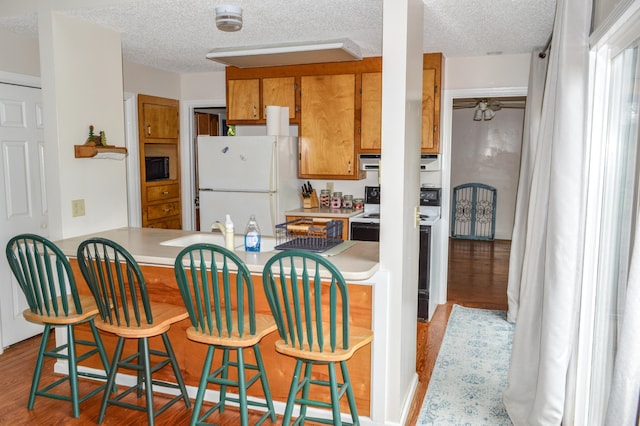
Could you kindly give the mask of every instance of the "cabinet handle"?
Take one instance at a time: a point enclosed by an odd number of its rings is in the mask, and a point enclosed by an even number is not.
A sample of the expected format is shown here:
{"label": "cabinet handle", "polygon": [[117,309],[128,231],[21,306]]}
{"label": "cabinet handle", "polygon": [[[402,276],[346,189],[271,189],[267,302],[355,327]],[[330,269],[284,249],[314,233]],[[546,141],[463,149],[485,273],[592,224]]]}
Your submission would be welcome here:
{"label": "cabinet handle", "polygon": [[164,191],[163,190],[162,195],[166,195],[170,193],[168,191]]}
{"label": "cabinet handle", "polygon": [[253,107],[253,118],[256,118],[257,116],[257,109],[255,105]]}
{"label": "cabinet handle", "polygon": [[163,209],[163,213],[164,211],[166,213],[171,211],[171,209]]}
{"label": "cabinet handle", "polygon": [[348,174],[352,173],[351,172],[351,161],[348,161]]}
{"label": "cabinet handle", "polygon": [[147,136],[149,136],[150,138],[151,134],[151,126],[149,125],[147,125]]}

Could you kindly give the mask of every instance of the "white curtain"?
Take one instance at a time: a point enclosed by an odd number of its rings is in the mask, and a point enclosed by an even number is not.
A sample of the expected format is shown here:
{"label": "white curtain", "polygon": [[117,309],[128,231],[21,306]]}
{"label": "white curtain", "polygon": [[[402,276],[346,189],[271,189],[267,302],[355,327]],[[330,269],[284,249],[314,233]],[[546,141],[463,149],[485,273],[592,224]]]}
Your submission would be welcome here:
{"label": "white curtain", "polygon": [[[576,335],[586,196],[587,152],[585,132],[588,67],[588,40],[592,0],[558,0],[538,130],[527,129],[528,145],[522,148],[527,155],[521,171],[514,233],[513,260],[508,284],[509,318],[516,321],[508,384],[504,394],[504,402],[514,425],[560,425],[562,421],[569,362]],[[529,116],[528,125],[535,126],[538,120]],[[530,91],[527,98],[537,96]],[[537,107],[533,106],[531,114],[535,114]]]}
{"label": "white curtain", "polygon": [[631,262],[628,282],[626,290],[626,300],[621,330],[619,337],[614,367],[614,371],[606,418],[606,425],[637,425],[639,421],[640,397],[640,308],[640,257],[640,226],[637,226],[634,242],[634,249]]}

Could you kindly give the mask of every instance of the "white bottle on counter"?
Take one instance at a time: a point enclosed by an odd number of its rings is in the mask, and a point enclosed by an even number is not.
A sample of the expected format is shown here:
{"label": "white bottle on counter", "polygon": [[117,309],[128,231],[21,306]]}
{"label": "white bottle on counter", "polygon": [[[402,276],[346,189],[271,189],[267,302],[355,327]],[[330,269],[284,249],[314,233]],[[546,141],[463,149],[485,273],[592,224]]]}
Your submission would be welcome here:
{"label": "white bottle on counter", "polygon": [[234,225],[231,219],[229,214],[227,213],[225,223],[225,247],[229,250],[233,251],[235,247],[234,236]]}
{"label": "white bottle on counter", "polygon": [[255,218],[255,215],[252,214],[249,220],[246,228],[245,237],[245,252],[260,252],[261,235],[260,230]]}

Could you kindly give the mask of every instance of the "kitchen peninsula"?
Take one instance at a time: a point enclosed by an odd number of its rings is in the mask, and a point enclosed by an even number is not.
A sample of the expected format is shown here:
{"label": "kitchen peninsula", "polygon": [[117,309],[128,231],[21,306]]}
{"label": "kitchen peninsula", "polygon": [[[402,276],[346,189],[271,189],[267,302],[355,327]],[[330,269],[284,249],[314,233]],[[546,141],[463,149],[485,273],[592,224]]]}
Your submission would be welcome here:
{"label": "kitchen peninsula", "polygon": [[[374,340],[372,344],[360,349],[348,363],[359,413],[363,418],[363,424],[367,424],[376,403],[382,403],[385,389],[374,389],[375,383],[372,379],[372,371],[376,371],[375,360],[382,360],[384,355],[384,329],[376,330],[376,324],[385,323],[374,318],[375,308],[373,304],[377,297],[373,296],[385,283],[380,276],[378,260],[378,242],[349,242],[347,249],[329,258],[343,274],[348,285],[351,321],[352,325],[373,328]],[[181,305],[182,301],[175,279],[173,269],[174,260],[182,248],[194,242],[223,242],[221,234],[147,228],[122,228],[61,240],[55,242],[70,259],[80,292],[86,294],[90,293],[75,259],[78,245],[89,237],[102,237],[110,239],[126,248],[139,263],[146,280],[150,298],[158,302]],[[264,338],[260,344],[276,409],[279,413],[283,412],[295,364],[294,360],[275,351],[276,332]],[[206,350],[205,346],[186,339],[186,330],[190,325],[189,319],[185,319],[171,327],[169,334],[191,397],[195,395]],[[242,246],[242,235],[236,237],[237,254],[246,264],[252,274],[256,299],[256,312],[270,313],[262,285],[262,267],[274,252],[246,253]],[[108,353],[112,353],[116,339],[112,335],[102,334]],[[272,238],[263,237],[263,250],[272,249],[275,244]],[[249,394],[258,398],[264,397],[260,388],[251,387]],[[80,338],[89,333],[88,328],[77,333]],[[173,374],[167,373],[163,380],[171,380]],[[345,400],[342,412],[349,412]],[[55,369],[63,368],[60,362]],[[98,365],[87,364],[96,369]],[[153,339],[150,344],[155,347]],[[56,336],[59,344],[60,336]]]}

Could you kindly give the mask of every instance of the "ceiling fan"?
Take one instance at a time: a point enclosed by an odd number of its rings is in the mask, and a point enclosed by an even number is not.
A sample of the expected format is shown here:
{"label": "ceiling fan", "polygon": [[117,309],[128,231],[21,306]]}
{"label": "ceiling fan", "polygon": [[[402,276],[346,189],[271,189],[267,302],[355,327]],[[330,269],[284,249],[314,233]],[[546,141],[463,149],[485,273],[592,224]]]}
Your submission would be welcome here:
{"label": "ceiling fan", "polygon": [[476,110],[473,118],[475,121],[490,120],[495,116],[495,112],[505,108],[520,109],[524,109],[526,104],[526,97],[505,97],[503,98],[476,98],[454,99],[453,104],[453,110],[462,109],[475,108]]}

